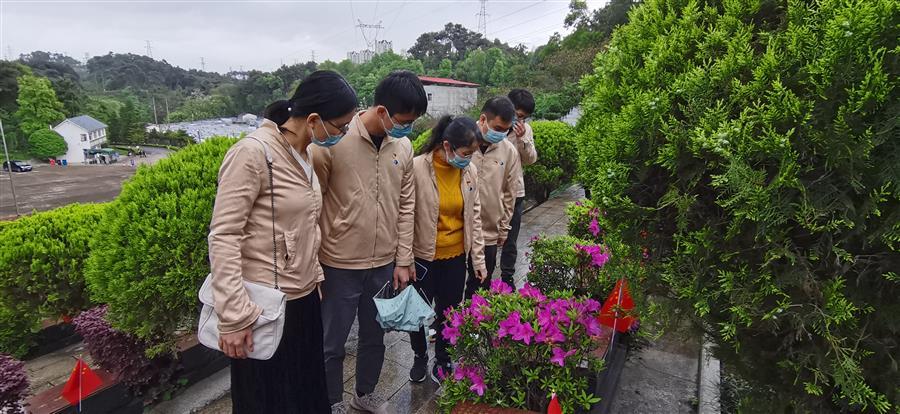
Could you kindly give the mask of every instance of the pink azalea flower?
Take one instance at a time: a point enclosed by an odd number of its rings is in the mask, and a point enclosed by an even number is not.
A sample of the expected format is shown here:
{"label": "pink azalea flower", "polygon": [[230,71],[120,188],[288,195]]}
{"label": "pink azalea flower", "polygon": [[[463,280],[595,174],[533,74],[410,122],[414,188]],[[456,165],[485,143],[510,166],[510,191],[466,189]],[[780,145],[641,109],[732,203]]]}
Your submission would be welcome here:
{"label": "pink azalea flower", "polygon": [[520,315],[518,311],[514,311],[505,320],[500,322],[498,333],[498,338],[503,338],[508,335],[512,335],[514,329],[520,325]]}
{"label": "pink azalea flower", "polygon": [[465,365],[461,364],[456,367],[456,368],[453,374],[453,376],[454,380],[459,381],[460,381],[467,377],[469,371],[473,369]]}
{"label": "pink azalea flower", "polygon": [[442,334],[444,338],[453,345],[455,345],[460,335],[459,329],[457,327],[445,326],[442,330]]}
{"label": "pink azalea flower", "polygon": [[513,292],[512,288],[500,279],[496,279],[491,282],[491,292],[495,293],[504,294],[508,294]]}
{"label": "pink azalea flower", "polygon": [[583,202],[579,200],[579,201],[574,202],[576,203],[574,204],[579,207],[583,206]]}
{"label": "pink azalea flower", "polygon": [[478,371],[472,370],[469,375],[469,379],[471,380],[472,384],[469,389],[474,392],[479,396],[483,396],[486,388],[486,383],[485,385],[483,378],[476,372]]}
{"label": "pink azalea flower", "polygon": [[600,232],[599,222],[594,218],[593,217],[589,225],[589,230],[594,236],[598,236]]}
{"label": "pink azalea flower", "polygon": [[557,325],[554,324],[546,328],[539,331],[535,337],[535,342],[546,343],[561,343],[566,341],[566,338]]}
{"label": "pink azalea flower", "polygon": [[599,336],[601,333],[601,328],[599,322],[594,316],[586,315],[577,321],[585,328],[587,336]]}
{"label": "pink azalea flower", "polygon": [[555,324],[555,319],[550,309],[546,307],[540,307],[537,311],[537,320],[541,329],[542,330],[547,329],[550,325]]}
{"label": "pink azalea flower", "polygon": [[464,317],[465,315],[461,312],[455,312],[450,315],[449,321],[450,319],[450,324],[453,328],[457,328],[461,326],[464,322],[465,321]]}
{"label": "pink azalea flower", "polygon": [[524,297],[528,297],[536,299],[540,302],[546,300],[546,298],[539,289],[531,285],[530,283],[526,282],[524,286],[520,290],[519,288],[519,293]]}
{"label": "pink azalea flower", "polygon": [[443,380],[446,376],[444,372],[443,367],[439,366],[438,367],[438,379]]}
{"label": "pink azalea flower", "polygon": [[534,337],[534,333],[533,329],[529,323],[522,323],[512,329],[511,333],[512,339],[524,342],[526,344],[531,344],[531,338]]}
{"label": "pink azalea flower", "polygon": [[584,302],[585,306],[585,311],[588,312],[592,313],[596,312],[601,308],[601,304],[597,301],[593,299],[588,299]]}
{"label": "pink azalea flower", "polygon": [[553,355],[550,360],[552,363],[556,363],[561,367],[565,366],[565,359],[570,356],[576,353],[576,350],[564,351],[561,348],[555,347],[552,350]]}

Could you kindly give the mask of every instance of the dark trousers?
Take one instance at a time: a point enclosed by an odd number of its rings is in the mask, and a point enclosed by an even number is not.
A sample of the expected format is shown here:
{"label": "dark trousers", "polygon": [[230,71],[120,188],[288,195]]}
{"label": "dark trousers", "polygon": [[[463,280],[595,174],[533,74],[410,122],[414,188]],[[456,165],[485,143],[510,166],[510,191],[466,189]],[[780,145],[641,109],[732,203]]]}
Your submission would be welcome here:
{"label": "dark trousers", "polygon": [[480,282],[477,278],[470,258],[468,266],[468,276],[466,292],[466,299],[469,299],[479,288],[489,289],[493,273],[495,269],[496,265],[497,251],[498,249],[496,245],[484,246],[484,252],[486,265],[487,275],[484,281]]}
{"label": "dark trousers", "polygon": [[524,197],[520,197],[516,199],[510,223],[511,229],[509,230],[507,238],[501,252],[500,262],[501,274],[502,280],[511,286],[515,288],[514,275],[516,270],[517,252],[517,241],[519,233],[523,211]]}
{"label": "dark trousers", "polygon": [[324,345],[325,367],[328,386],[328,397],[331,404],[341,402],[343,398],[343,366],[345,355],[345,345],[354,320],[358,318],[358,339],[356,363],[356,381],[355,390],[357,394],[364,395],[374,392],[381,373],[384,357],[384,331],[376,319],[377,312],[373,298],[378,292],[393,277],[394,263],[376,268],[360,270],[337,269],[322,265],[326,277],[323,283],[322,321],[324,326]]}
{"label": "dark trousers", "polygon": [[318,292],[314,291],[304,297],[286,302],[285,323],[281,341],[273,357],[269,360],[231,359],[231,393],[233,413],[290,413],[317,414],[330,412],[330,405],[327,396],[323,352],[323,332],[320,303]]}
{"label": "dark trousers", "polygon": [[[434,304],[436,318],[432,326],[437,332],[435,342],[435,356],[438,364],[446,366],[451,361],[447,352],[447,344],[441,333],[445,319],[444,313],[446,309],[457,306],[463,301],[466,284],[466,260],[464,254],[450,259],[430,261],[416,259],[416,261],[427,269],[427,273],[413,284],[425,297],[426,302]],[[410,332],[410,344],[417,358],[427,359],[427,342],[425,328],[417,332]],[[417,278],[421,277],[422,269],[417,267]]]}

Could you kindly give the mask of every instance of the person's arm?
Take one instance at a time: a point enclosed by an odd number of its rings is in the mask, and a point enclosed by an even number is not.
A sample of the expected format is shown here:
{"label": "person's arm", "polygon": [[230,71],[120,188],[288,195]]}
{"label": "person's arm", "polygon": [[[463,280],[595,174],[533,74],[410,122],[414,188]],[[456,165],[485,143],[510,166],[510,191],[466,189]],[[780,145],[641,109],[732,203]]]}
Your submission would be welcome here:
{"label": "person's arm", "polygon": [[473,178],[474,185],[473,196],[472,245],[470,255],[472,259],[473,268],[477,271],[481,271],[483,275],[486,275],[486,265],[484,251],[484,242],[481,217],[481,208],[477,177],[477,171],[474,165],[470,164],[468,168],[470,173]]}
{"label": "person's arm", "polygon": [[502,192],[502,206],[503,210],[498,230],[499,230],[498,247],[502,247],[505,242],[508,233],[511,227],[510,223],[515,203],[516,195],[519,188],[519,182],[517,172],[522,168],[519,158],[516,154],[510,153],[515,156],[508,157],[505,171],[504,182]]}
{"label": "person's arm", "polygon": [[399,205],[399,213],[397,226],[398,240],[397,250],[395,258],[395,269],[400,269],[404,274],[399,274],[395,271],[395,284],[402,287],[411,279],[414,274],[415,269],[412,268],[414,261],[412,250],[415,206],[415,185],[413,169],[413,160],[411,147],[404,165],[404,172],[402,178]]}
{"label": "person's arm", "polygon": [[329,187],[330,173],[332,162],[332,154],[330,149],[319,147],[315,145],[311,145],[312,159],[313,168],[320,183],[321,190],[323,194],[328,191]]}
{"label": "person's arm", "polygon": [[260,192],[267,183],[258,164],[263,162],[265,156],[261,147],[257,150],[240,142],[227,153],[220,169],[217,190],[208,239],[215,310],[219,318],[219,330],[221,335],[243,330],[253,324],[261,312],[260,308],[250,301],[243,284],[242,275],[241,238],[253,205]]}
{"label": "person's arm", "polygon": [[530,125],[526,123],[524,126],[524,134],[518,138],[515,146],[520,157],[522,167],[533,164],[537,161],[538,156],[534,142],[533,130]]}

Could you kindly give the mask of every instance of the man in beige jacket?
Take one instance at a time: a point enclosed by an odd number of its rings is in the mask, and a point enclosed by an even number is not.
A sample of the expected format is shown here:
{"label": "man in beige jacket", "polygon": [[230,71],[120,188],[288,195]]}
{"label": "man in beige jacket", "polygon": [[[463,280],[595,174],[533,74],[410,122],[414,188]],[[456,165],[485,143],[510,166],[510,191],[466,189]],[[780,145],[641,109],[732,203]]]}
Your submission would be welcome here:
{"label": "man in beige jacket", "polygon": [[513,124],[515,116],[514,106],[508,98],[500,96],[489,99],[484,105],[478,122],[483,138],[479,150],[474,152],[471,163],[477,168],[485,262],[488,277],[479,282],[471,265],[469,267],[466,297],[470,297],[478,288],[488,288],[496,265],[498,248],[502,247],[507,239],[516,196],[519,191],[518,171],[521,169],[519,156],[514,147],[506,138]]}
{"label": "man in beige jacket", "polygon": [[347,412],[343,399],[343,366],[346,342],[353,322],[358,318],[359,334],[357,349],[355,395],[348,405],[361,412],[386,413],[383,401],[373,393],[380,377],[384,356],[383,330],[375,318],[377,313],[373,298],[387,282],[401,289],[414,277],[414,260],[412,250],[415,201],[413,171],[413,149],[407,137],[413,122],[427,110],[427,99],[423,86],[416,75],[408,71],[397,71],[390,74],[376,86],[373,106],[357,114],[350,123],[346,136],[337,144],[329,148],[314,148],[314,167],[323,191],[323,209],[321,221],[322,241],[319,256],[324,272],[322,312],[323,316],[325,365],[329,397],[333,413]]}
{"label": "man in beige jacket", "polygon": [[533,95],[525,89],[513,89],[507,96],[513,104],[516,112],[516,120],[507,138],[516,149],[521,162],[517,174],[519,186],[510,223],[510,228],[507,239],[502,248],[500,259],[501,279],[513,287],[514,283],[513,277],[516,271],[517,251],[517,243],[525,195],[524,178],[524,167],[537,161],[538,156],[535,146],[532,128],[526,121],[530,118],[535,108],[535,101]]}

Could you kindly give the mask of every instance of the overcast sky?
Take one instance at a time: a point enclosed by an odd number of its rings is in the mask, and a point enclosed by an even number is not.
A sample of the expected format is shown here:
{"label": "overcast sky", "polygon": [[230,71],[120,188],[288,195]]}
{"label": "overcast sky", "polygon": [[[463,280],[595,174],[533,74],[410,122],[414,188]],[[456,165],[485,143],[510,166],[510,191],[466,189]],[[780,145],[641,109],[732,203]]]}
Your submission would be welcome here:
{"label": "overcast sky", "polygon": [[[185,1],[167,0],[131,1],[0,0],[0,45],[3,58],[35,50],[65,53],[79,60],[108,52],[146,54],[149,39],[153,57],[181,67],[200,69],[202,56],[206,70],[221,72],[239,68],[271,71],[281,65],[311,60],[314,50],[316,61],[345,59],[347,51],[365,49],[366,42],[359,28],[354,27],[358,19],[369,24],[381,22],[378,38],[392,41],[394,50],[398,52],[412,46],[420,33],[439,30],[448,22],[460,23],[476,31],[481,2],[473,0],[392,0],[318,1],[296,0],[250,1],[205,0]],[[541,45],[556,31],[566,33],[563,23],[569,0],[516,1],[487,0],[488,38],[498,38],[511,44],[522,43],[531,48]],[[587,1],[591,8],[603,6],[604,0]],[[374,37],[374,29],[366,29],[367,36]]]}

